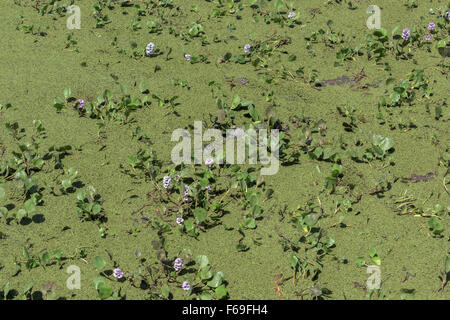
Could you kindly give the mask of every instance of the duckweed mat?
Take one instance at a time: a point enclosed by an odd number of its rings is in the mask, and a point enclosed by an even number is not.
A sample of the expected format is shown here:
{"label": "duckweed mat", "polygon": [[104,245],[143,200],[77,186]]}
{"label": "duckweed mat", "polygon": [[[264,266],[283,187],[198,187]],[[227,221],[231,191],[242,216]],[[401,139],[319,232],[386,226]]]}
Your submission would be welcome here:
{"label": "duckweed mat", "polygon": [[[449,3],[445,1],[283,0],[139,0],[5,0],[0,2],[0,299],[448,299],[450,270],[449,223],[450,202],[449,95]],[[194,157],[195,124],[220,134],[269,130],[278,131],[277,158],[267,142],[268,155],[279,164],[274,174],[262,175],[260,170],[269,166],[259,161],[255,163],[220,163],[231,153],[215,152],[198,162],[174,164],[172,154],[179,141],[192,142],[186,158]]]}

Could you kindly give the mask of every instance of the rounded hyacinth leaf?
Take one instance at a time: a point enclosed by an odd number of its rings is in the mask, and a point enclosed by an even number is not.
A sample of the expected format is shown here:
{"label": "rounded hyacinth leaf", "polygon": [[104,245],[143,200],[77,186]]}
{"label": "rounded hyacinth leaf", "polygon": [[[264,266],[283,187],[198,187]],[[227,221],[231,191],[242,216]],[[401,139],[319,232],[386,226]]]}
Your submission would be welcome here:
{"label": "rounded hyacinth leaf", "polygon": [[206,220],[208,213],[204,208],[196,208],[194,211],[194,215],[197,221],[200,223]]}
{"label": "rounded hyacinth leaf", "polygon": [[196,259],[196,263],[198,263],[200,269],[205,267],[209,264],[209,260],[207,256],[205,255],[198,255]]}
{"label": "rounded hyacinth leaf", "polygon": [[99,256],[96,256],[93,261],[94,267],[99,271],[101,271],[106,265],[106,261],[103,257]]}
{"label": "rounded hyacinth leaf", "polygon": [[112,296],[112,287],[107,285],[103,283],[100,283],[97,288],[100,299],[104,300]]}

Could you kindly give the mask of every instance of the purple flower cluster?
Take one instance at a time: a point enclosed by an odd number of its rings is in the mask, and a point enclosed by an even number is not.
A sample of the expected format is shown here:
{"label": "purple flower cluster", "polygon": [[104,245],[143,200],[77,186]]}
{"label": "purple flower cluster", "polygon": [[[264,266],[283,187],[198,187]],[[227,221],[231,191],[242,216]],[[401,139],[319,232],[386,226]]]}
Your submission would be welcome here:
{"label": "purple flower cluster", "polygon": [[154,43],[150,42],[146,47],[146,54],[149,55],[154,53],[154,49],[155,47]]}
{"label": "purple flower cluster", "polygon": [[176,219],[176,223],[180,226],[182,226],[182,225],[184,221],[185,220],[181,217],[179,217]]}
{"label": "purple flower cluster", "polygon": [[119,268],[117,268],[113,270],[113,276],[119,279],[121,279],[123,276],[123,271]]}
{"label": "purple flower cluster", "polygon": [[428,25],[428,30],[430,31],[434,31],[435,27],[435,23],[434,22],[430,22]]}
{"label": "purple flower cluster", "polygon": [[406,29],[403,29],[401,37],[405,40],[407,41],[410,37],[410,30],[408,28],[404,28]]}
{"label": "purple flower cluster", "polygon": [[295,14],[295,13],[296,12],[292,11],[288,13],[288,18],[290,19],[294,18]]}
{"label": "purple flower cluster", "polygon": [[170,176],[165,176],[163,179],[163,187],[166,189],[170,187],[171,185],[171,180]]}
{"label": "purple flower cluster", "polygon": [[182,259],[181,258],[177,258],[176,260],[175,258],[174,267],[175,271],[177,271],[177,272],[183,268],[184,264]]}
{"label": "purple flower cluster", "polygon": [[450,11],[447,11],[445,15],[445,18],[448,20],[450,20]]}
{"label": "purple flower cluster", "polygon": [[432,37],[431,35],[426,35],[425,38],[426,41],[430,41]]}
{"label": "purple flower cluster", "polygon": [[186,291],[190,290],[191,288],[191,286],[190,286],[188,281],[184,281],[182,285],[182,289]]}
{"label": "purple flower cluster", "polygon": [[82,99],[78,99],[78,103],[80,107],[80,108],[84,110],[85,108],[85,101]]}
{"label": "purple flower cluster", "polygon": [[250,52],[251,48],[250,44],[246,44],[245,46],[244,44],[244,52],[246,53]]}
{"label": "purple flower cluster", "polygon": [[191,57],[191,55],[189,54],[185,54],[184,56],[187,61],[190,61]]}
{"label": "purple flower cluster", "polygon": [[189,192],[189,186],[187,185],[185,185],[184,190],[184,201],[188,201],[189,199],[189,195],[188,190]]}

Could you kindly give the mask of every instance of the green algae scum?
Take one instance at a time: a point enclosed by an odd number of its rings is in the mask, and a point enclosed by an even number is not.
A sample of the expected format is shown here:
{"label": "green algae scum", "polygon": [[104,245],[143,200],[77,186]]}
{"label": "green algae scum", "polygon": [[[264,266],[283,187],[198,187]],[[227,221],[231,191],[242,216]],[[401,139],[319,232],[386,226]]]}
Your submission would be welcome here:
{"label": "green algae scum", "polygon": [[[449,299],[450,261],[450,195],[449,54],[450,2],[433,0],[368,1],[362,0],[5,0],[0,2],[0,300],[35,299],[151,299],[315,300],[326,299]],[[267,131],[266,145],[256,138],[258,157],[250,162],[252,144],[247,134],[254,129],[260,138]],[[237,147],[224,148],[230,132],[243,134],[244,152]],[[263,161],[263,154],[280,164],[269,174],[262,174],[271,164]],[[222,140],[223,148],[207,148],[210,143]],[[179,150],[185,161],[172,161]],[[199,125],[203,136],[194,134]]]}

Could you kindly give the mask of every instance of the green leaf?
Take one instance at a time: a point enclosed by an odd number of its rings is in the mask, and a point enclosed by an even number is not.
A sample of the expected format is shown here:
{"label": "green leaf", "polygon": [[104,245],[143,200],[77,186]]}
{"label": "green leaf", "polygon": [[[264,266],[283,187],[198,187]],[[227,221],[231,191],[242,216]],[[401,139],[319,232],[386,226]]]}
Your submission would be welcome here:
{"label": "green leaf", "polygon": [[28,251],[26,247],[23,247],[23,254],[24,258],[28,260],[29,258],[30,260],[30,257]]}
{"label": "green leaf", "polygon": [[204,208],[196,208],[193,213],[197,221],[200,223],[206,220],[208,213]]}
{"label": "green leaf", "polygon": [[237,108],[240,104],[240,100],[241,101],[239,96],[238,95],[234,95],[232,103],[231,110],[233,110]]}
{"label": "green leaf", "polygon": [[[392,139],[385,137],[384,137],[380,135],[374,134],[372,138],[372,143],[374,147],[377,147],[381,149],[383,151],[379,154],[382,155],[394,146],[394,143]],[[378,150],[374,150],[377,152],[378,152]]]}
{"label": "green leaf", "polygon": [[170,290],[167,284],[164,284],[161,289],[161,295],[164,299],[168,299],[170,296]]}
{"label": "green leaf", "polygon": [[[335,244],[335,240],[333,238],[329,237],[327,237],[326,242],[327,247],[330,248],[334,246]],[[341,220],[340,218],[340,222],[341,224],[343,219]],[[341,218],[343,218],[342,216]]]}
{"label": "green leaf", "polygon": [[304,223],[310,227],[313,227],[317,222],[319,218],[319,216],[317,214],[311,213],[304,218]]}
{"label": "green leaf", "polygon": [[437,44],[437,48],[445,48],[446,46],[446,41],[444,40],[440,40]]}
{"label": "green leaf", "polygon": [[337,177],[337,176],[341,175],[343,170],[341,165],[337,164],[334,164],[332,168],[332,172],[333,176]]}
{"label": "green leaf", "polygon": [[221,285],[215,289],[215,293],[217,298],[219,299],[223,299],[227,297],[227,290],[225,286],[225,285],[221,284],[223,285]]}
{"label": "green leaf", "polygon": [[107,285],[103,283],[100,283],[97,288],[100,299],[104,300],[112,296],[112,287]]}
{"label": "green leaf", "polygon": [[392,37],[397,31],[398,31],[399,27],[398,25],[396,26],[395,26],[391,32]]}
{"label": "green leaf", "polygon": [[69,179],[64,179],[64,181],[63,179],[61,183],[63,187],[63,188],[67,189],[72,186],[71,180]]}
{"label": "green leaf", "polygon": [[250,229],[255,229],[256,227],[256,220],[254,218],[250,217],[249,217],[245,219],[245,226]]}
{"label": "green leaf", "polygon": [[211,280],[207,282],[207,285],[210,287],[216,288],[220,286],[222,283],[224,279],[224,274],[221,272],[216,272],[214,276]]}
{"label": "green leaf", "polygon": [[256,204],[252,206],[252,211],[251,211],[253,216],[257,218],[257,217],[261,216],[262,210],[260,206]]}
{"label": "green leaf", "polygon": [[373,247],[369,249],[369,255],[370,257],[374,257],[377,253],[377,251],[375,247]]}
{"label": "green leaf", "polygon": [[95,288],[98,290],[99,285],[102,283],[104,284],[105,283],[105,279],[103,277],[99,276],[98,276],[94,278],[93,281]]}
{"label": "green leaf", "polygon": [[293,255],[291,257],[291,267],[295,269],[297,268],[299,264],[299,260],[297,256]]}
{"label": "green leaf", "polygon": [[186,233],[191,236],[193,237],[197,237],[198,233],[198,231],[195,227],[194,223],[191,221],[187,220],[186,222],[185,220],[185,225]]}
{"label": "green leaf", "polygon": [[29,292],[31,293],[31,291],[33,287],[33,282],[30,282],[26,288],[24,289],[23,294],[25,294]]}
{"label": "green leaf", "polygon": [[106,261],[103,257],[99,256],[96,256],[93,261],[93,263],[95,267],[98,271],[101,271],[106,265]]}
{"label": "green leaf", "polygon": [[444,228],[443,224],[440,221],[438,217],[434,216],[432,216],[429,221],[428,223],[429,227],[435,235],[437,235],[443,232]]}
{"label": "green leaf", "polygon": [[245,100],[240,102],[241,106],[246,107],[247,107],[254,104],[253,101],[254,100]]}
{"label": "green leaf", "polygon": [[449,273],[450,271],[450,254],[447,254],[444,258],[444,269],[445,273]]}
{"label": "green leaf", "polygon": [[147,92],[148,92],[147,86],[146,86],[145,82],[141,82],[139,86],[140,92],[143,94]]}
{"label": "green leaf", "polygon": [[51,258],[51,255],[47,252],[46,252],[42,254],[40,258],[40,260],[44,265],[48,263]]}
{"label": "green leaf", "polygon": [[[435,106],[435,119],[438,120],[439,120],[442,115],[442,107],[440,106]],[[1,195],[0,197],[1,199]]]}
{"label": "green leaf", "polygon": [[64,105],[61,99],[61,98],[58,97],[54,99],[53,106],[59,111],[64,108]]}
{"label": "green leaf", "polygon": [[377,256],[371,258],[372,262],[373,262],[377,265],[380,266],[381,264],[381,258]]}
{"label": "green leaf", "polygon": [[199,300],[212,300],[212,298],[211,294],[207,291],[203,291],[199,298],[201,299]]}
{"label": "green leaf", "polygon": [[194,226],[193,222],[188,220],[189,221],[186,221],[184,222],[186,230],[187,231],[191,230],[195,227]]}
{"label": "green leaf", "polygon": [[359,267],[363,267],[366,263],[364,258],[363,257],[359,257],[356,259],[356,263]]}
{"label": "green leaf", "polygon": [[8,209],[5,207],[0,207],[0,214],[6,219],[8,213]]}
{"label": "green leaf", "polygon": [[378,30],[375,30],[373,33],[373,34],[378,37],[381,38],[386,36],[387,34],[387,30],[383,28],[382,28]]}
{"label": "green leaf", "polygon": [[65,90],[64,88],[64,94],[66,101],[71,95],[71,90],[70,88],[66,88]]}
{"label": "green leaf", "polygon": [[201,269],[207,266],[208,266],[209,262],[209,260],[207,256],[205,255],[198,255],[196,259],[196,263],[199,264],[199,268]]}
{"label": "green leaf", "polygon": [[22,209],[18,210],[18,211],[16,215],[17,220],[20,221],[24,218],[27,214],[26,210]]}
{"label": "green leaf", "polygon": [[277,11],[279,11],[283,8],[283,4],[284,6],[283,0],[277,0],[274,2],[274,6]]}
{"label": "green leaf", "polygon": [[249,109],[249,113],[252,118],[253,121],[255,122],[259,121],[259,115],[254,107],[253,106]]}
{"label": "green leaf", "polygon": [[201,269],[199,274],[201,279],[204,280],[208,280],[212,278],[213,276],[210,265],[206,267]]}
{"label": "green leaf", "polygon": [[3,296],[5,300],[7,299],[10,289],[10,284],[9,282],[7,283],[6,284],[3,291]]}
{"label": "green leaf", "polygon": [[101,208],[100,204],[96,203],[93,206],[92,210],[92,214],[95,216],[99,214],[101,212]]}
{"label": "green leaf", "polygon": [[80,202],[81,201],[85,200],[86,196],[86,192],[83,190],[79,190],[77,193],[77,198]]}
{"label": "green leaf", "polygon": [[35,202],[34,204],[34,199],[30,199],[26,201],[24,205],[25,209],[27,213],[28,214],[29,214],[35,211],[36,209]]}
{"label": "green leaf", "polygon": [[44,165],[44,160],[41,158],[34,158],[32,161],[33,165],[35,165],[37,167],[42,167],[43,163]]}
{"label": "green leaf", "polygon": [[61,259],[62,255],[62,250],[58,249],[59,250],[55,250],[53,253],[54,258],[58,259],[57,260]]}
{"label": "green leaf", "polygon": [[401,96],[400,95],[398,92],[395,91],[390,94],[390,98],[392,102],[397,102],[399,101]]}

